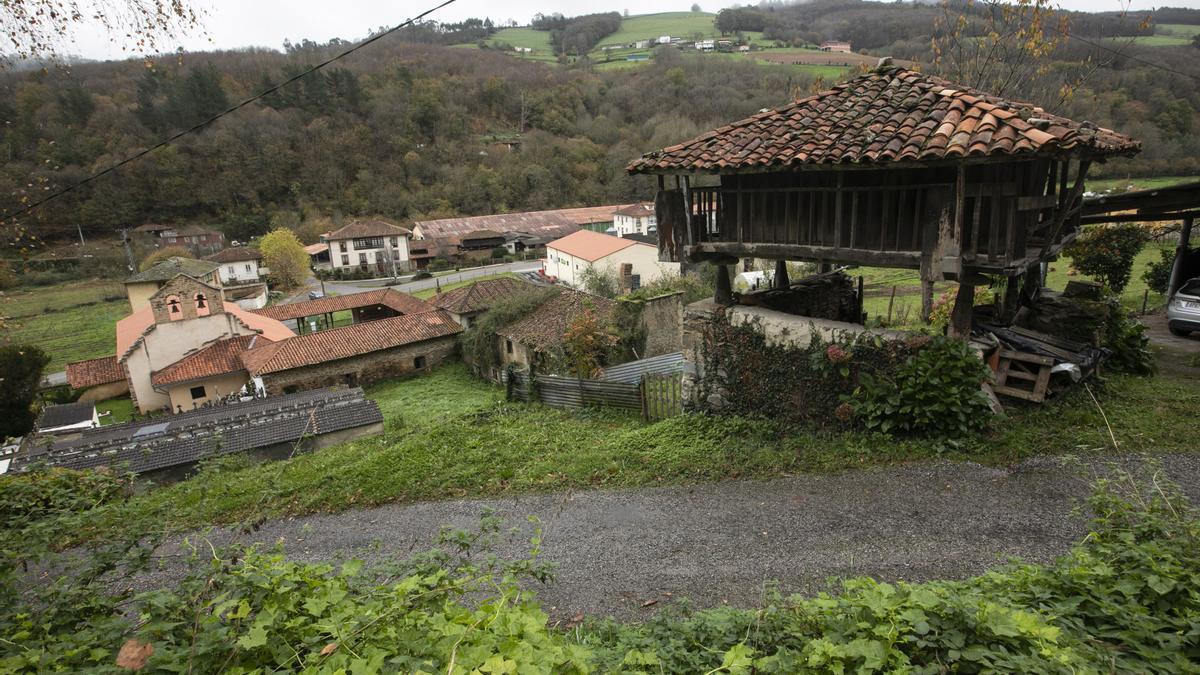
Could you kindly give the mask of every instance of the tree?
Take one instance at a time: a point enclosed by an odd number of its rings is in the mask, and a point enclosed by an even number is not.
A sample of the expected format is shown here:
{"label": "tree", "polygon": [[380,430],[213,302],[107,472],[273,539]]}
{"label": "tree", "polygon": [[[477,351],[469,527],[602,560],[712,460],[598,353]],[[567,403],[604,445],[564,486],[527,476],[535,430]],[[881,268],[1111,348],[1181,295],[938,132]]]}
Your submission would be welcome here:
{"label": "tree", "polygon": [[64,42],[75,29],[87,24],[93,29],[97,26],[115,40],[121,43],[122,50],[142,54],[151,54],[163,51],[164,42],[174,39],[199,28],[202,13],[185,0],[115,0],[111,2],[87,3],[82,8],[77,0],[6,0],[0,3],[0,33],[6,37],[4,48],[0,50],[0,68],[17,61],[34,60],[57,60]]}
{"label": "tree", "polygon": [[0,415],[0,438],[21,436],[32,430],[35,420],[32,405],[37,393],[43,370],[50,360],[49,356],[38,347],[30,345],[2,345],[0,349]]}
{"label": "tree", "polygon": [[309,258],[298,238],[290,229],[280,228],[265,235],[260,242],[260,248],[263,258],[263,264],[269,268],[271,277],[274,283],[284,290],[289,290],[302,284],[309,276]]}
{"label": "tree", "polygon": [[1131,277],[1133,263],[1148,239],[1146,230],[1138,224],[1120,224],[1112,226],[1095,227],[1087,231],[1062,252],[1070,258],[1074,267],[1081,272],[1094,277],[1114,293],[1119,295],[1127,285]]}
{"label": "tree", "polygon": [[185,247],[181,246],[168,246],[163,248],[155,250],[145,257],[139,264],[139,271],[144,271],[163,261],[173,257],[195,259],[194,253]]}
{"label": "tree", "polygon": [[691,12],[695,12],[697,13],[702,11],[701,6],[697,3],[693,3],[691,6]]}

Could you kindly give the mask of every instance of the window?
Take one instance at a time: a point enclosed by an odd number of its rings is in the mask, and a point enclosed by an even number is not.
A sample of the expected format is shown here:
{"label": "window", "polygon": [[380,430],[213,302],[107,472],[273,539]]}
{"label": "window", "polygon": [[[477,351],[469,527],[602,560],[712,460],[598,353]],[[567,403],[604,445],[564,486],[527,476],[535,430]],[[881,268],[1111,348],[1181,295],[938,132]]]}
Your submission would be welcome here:
{"label": "window", "polygon": [[206,296],[202,293],[196,293],[194,297],[194,305],[197,312],[197,316],[208,316],[210,313],[210,307]]}
{"label": "window", "polygon": [[510,339],[506,339],[506,353],[512,354],[514,349],[513,343]]}
{"label": "window", "polygon": [[349,266],[350,264],[348,255],[342,255],[341,258],[341,265],[344,266]]}
{"label": "window", "polygon": [[398,238],[394,237],[391,240],[391,246],[394,248],[398,248],[399,246],[398,242]]}
{"label": "window", "polygon": [[359,266],[366,267],[368,263],[367,258],[367,253],[359,253]]}
{"label": "window", "polygon": [[340,250],[343,254],[347,252],[347,243],[344,241],[339,242]]}
{"label": "window", "polygon": [[176,320],[182,318],[181,303],[179,297],[174,295],[168,295],[165,302],[167,308],[168,316],[171,320]]}
{"label": "window", "polygon": [[368,238],[358,238],[353,240],[353,245],[355,249],[377,249],[384,248],[384,237],[370,237]]}
{"label": "window", "polygon": [[252,272],[252,268],[251,264],[247,263],[245,266],[245,270],[248,274]]}
{"label": "window", "polygon": [[414,359],[414,369],[420,370],[426,367],[426,356],[416,356]]}
{"label": "window", "polygon": [[194,400],[205,398],[206,394],[205,387],[203,386],[197,386],[190,389],[191,398]]}

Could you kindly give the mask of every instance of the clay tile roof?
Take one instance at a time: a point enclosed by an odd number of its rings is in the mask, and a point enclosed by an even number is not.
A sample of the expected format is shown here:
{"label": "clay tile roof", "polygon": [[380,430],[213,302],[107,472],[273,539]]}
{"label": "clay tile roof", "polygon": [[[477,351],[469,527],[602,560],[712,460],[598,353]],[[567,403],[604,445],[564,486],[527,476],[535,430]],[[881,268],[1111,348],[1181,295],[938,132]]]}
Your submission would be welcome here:
{"label": "clay tile roof", "polygon": [[273,306],[252,311],[252,313],[280,321],[296,319],[356,308],[383,305],[403,314],[412,314],[426,312],[432,309],[429,304],[413,296],[391,289],[380,289],[371,291],[335,296],[329,296],[317,299]]}
{"label": "clay tile roof", "polygon": [[578,258],[589,261],[595,261],[629,247],[644,244],[629,238],[622,238],[587,230],[581,230],[562,238],[549,242],[546,246]]}
{"label": "clay tile roof", "polygon": [[510,277],[482,281],[442,293],[431,299],[431,305],[461,315],[487,310],[498,301],[533,288],[533,284]]}
{"label": "clay tile roof", "polygon": [[[119,320],[116,325],[117,358],[122,361],[134,346],[155,327],[152,307],[147,306]],[[294,335],[290,329],[280,321],[245,310],[231,302],[224,302],[223,307],[226,314],[231,315],[242,325],[272,341],[279,341]]]}
{"label": "clay tile roof", "polygon": [[68,383],[72,389],[79,390],[110,383],[126,380],[124,370],[114,355],[66,364],[66,372]]}
{"label": "clay tile roof", "polygon": [[612,222],[614,211],[627,205],[584,207],[451,218],[415,222],[423,238],[428,239],[461,235],[478,230],[489,230],[502,233],[521,232],[540,235],[551,231],[562,235],[586,225],[599,223]]}
{"label": "clay tile roof", "polygon": [[244,247],[229,247],[205,257],[204,260],[220,263],[227,263],[262,259],[262,255],[258,248]]}
{"label": "clay tile roof", "polygon": [[802,164],[877,163],[904,161],[932,161],[969,156],[1069,153],[1097,157],[1140,152],[1140,143],[1128,136],[1054,115],[1027,103],[1008,101],[900,67],[883,67],[816,95],[750,117],[633,161],[626,169],[632,173],[664,173],[698,171],[762,171]]}
{"label": "clay tile roof", "polygon": [[561,344],[565,333],[573,321],[590,307],[602,321],[610,318],[616,305],[614,301],[585,293],[568,289],[561,289],[556,295],[540,305],[524,317],[498,330],[498,335],[523,344],[537,351],[544,351]]}
{"label": "clay tile roof", "polygon": [[254,347],[272,342],[259,335],[244,335],[231,338],[220,339],[151,374],[151,386],[159,387],[237,372],[245,369],[240,359],[242,353]]}
{"label": "clay tile roof", "polygon": [[462,331],[461,327],[445,312],[435,310],[426,312],[366,322],[335,329],[312,333],[257,347],[243,353],[241,359],[246,370],[255,376],[357,356],[371,352],[453,335]]}
{"label": "clay tile roof", "polygon": [[181,274],[199,279],[211,273],[218,268],[219,264],[212,261],[178,257],[173,257],[162,261],[147,269],[126,279],[124,283],[132,283],[156,281],[168,281]]}
{"label": "clay tile roof", "polygon": [[405,236],[411,235],[411,231],[382,220],[374,219],[353,220],[343,227],[330,233],[326,239],[333,241],[337,240],[372,237]]}
{"label": "clay tile roof", "polygon": [[635,217],[644,217],[656,214],[653,203],[640,203],[626,206],[615,211],[613,215],[619,215]]}

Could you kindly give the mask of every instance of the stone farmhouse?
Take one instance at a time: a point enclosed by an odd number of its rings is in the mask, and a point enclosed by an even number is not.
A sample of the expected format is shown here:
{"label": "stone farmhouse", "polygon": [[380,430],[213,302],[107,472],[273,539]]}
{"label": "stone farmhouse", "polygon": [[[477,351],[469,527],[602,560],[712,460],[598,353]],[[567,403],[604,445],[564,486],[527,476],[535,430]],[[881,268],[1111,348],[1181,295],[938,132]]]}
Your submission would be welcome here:
{"label": "stone farmhouse", "polygon": [[[226,300],[213,262],[172,259],[136,276],[128,285],[132,313],[116,323],[117,353],[111,356],[68,364],[67,377],[72,388],[83,392],[81,400],[92,401],[128,392],[139,412],[167,410],[178,413],[225,400],[242,391],[283,393],[341,384],[355,385],[428,369],[454,353],[455,335],[462,329],[450,315],[410,296],[388,289],[279,306],[252,312]],[[297,335],[282,322],[294,318],[301,333],[308,317],[327,317],[348,309],[354,322],[351,326],[314,333]],[[177,271],[180,266],[194,266],[215,284]],[[166,269],[177,273],[169,281],[159,282]],[[144,285],[155,283],[156,290],[146,297]]]}
{"label": "stone farmhouse", "polygon": [[515,278],[502,277],[495,279],[482,281],[441,293],[430,300],[432,305],[447,312],[463,329],[470,328],[473,320],[488,310],[497,302],[530,289],[530,284]]}

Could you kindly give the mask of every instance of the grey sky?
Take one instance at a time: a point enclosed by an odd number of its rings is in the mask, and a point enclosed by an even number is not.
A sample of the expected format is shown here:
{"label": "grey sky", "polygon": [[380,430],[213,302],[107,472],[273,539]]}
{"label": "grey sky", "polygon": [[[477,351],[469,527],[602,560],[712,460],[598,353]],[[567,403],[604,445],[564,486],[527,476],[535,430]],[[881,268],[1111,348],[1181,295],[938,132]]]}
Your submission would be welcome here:
{"label": "grey sky", "polygon": [[[353,41],[362,38],[373,28],[394,25],[437,4],[440,0],[385,2],[365,0],[199,0],[193,4],[207,11],[204,24],[208,37],[195,36],[184,40],[182,46],[189,50],[258,46],[279,49],[285,39],[323,41],[336,37]],[[452,22],[470,17],[489,17],[498,22],[514,19],[523,25],[537,12],[571,15],[602,11],[628,11],[632,14],[689,10],[693,0],[643,0],[637,3],[626,0],[511,0],[507,2],[480,0],[458,0],[429,18]],[[65,50],[89,58],[119,58],[125,55],[111,44],[107,36],[81,29],[73,46]],[[1115,11],[1123,8],[1121,0],[1059,0],[1063,8],[1090,11]],[[705,11],[714,11],[740,3],[729,1],[718,3],[697,0]],[[1169,6],[1200,8],[1200,0],[1169,0]],[[1134,0],[1133,9],[1148,9],[1158,3]]]}

